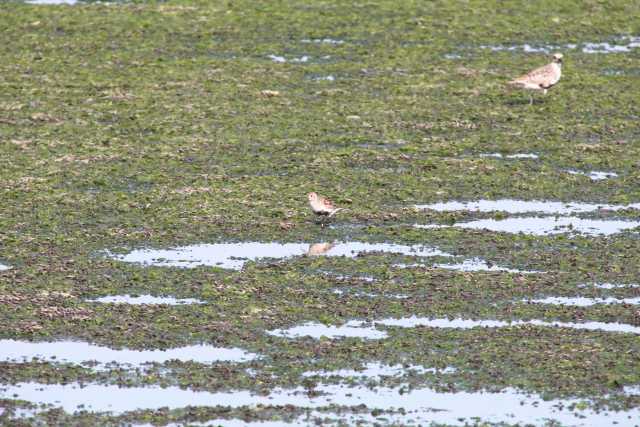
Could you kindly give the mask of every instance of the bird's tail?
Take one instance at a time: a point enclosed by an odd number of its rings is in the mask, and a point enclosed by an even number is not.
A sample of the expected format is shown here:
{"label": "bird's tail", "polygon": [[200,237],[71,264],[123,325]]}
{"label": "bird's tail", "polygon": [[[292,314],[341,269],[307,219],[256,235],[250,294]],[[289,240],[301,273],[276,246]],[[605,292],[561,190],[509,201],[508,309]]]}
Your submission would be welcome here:
{"label": "bird's tail", "polygon": [[349,211],[349,209],[345,208],[338,208],[334,210],[329,214],[329,217],[331,217],[335,215],[337,213],[341,211]]}

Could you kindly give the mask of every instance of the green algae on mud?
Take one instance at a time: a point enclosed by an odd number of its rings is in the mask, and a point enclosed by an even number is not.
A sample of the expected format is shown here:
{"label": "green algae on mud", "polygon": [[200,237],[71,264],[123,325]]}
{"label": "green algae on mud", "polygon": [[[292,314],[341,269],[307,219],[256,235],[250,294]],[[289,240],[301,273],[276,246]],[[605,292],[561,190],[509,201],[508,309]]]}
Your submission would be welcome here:
{"label": "green algae on mud", "polygon": [[[288,339],[267,336],[266,331],[312,321],[335,325],[356,319],[411,316],[639,323],[638,306],[621,304],[569,307],[522,303],[540,296],[638,297],[637,288],[579,288],[585,282],[640,282],[640,239],[632,230],[605,238],[576,235],[531,236],[456,229],[416,230],[412,224],[446,224],[501,215],[414,210],[412,205],[439,201],[511,198],[625,204],[639,201],[639,85],[634,74],[610,76],[605,71],[631,69],[640,58],[640,48],[623,54],[592,54],[568,50],[562,82],[530,108],[526,94],[505,90],[504,81],[546,61],[543,54],[477,49],[480,45],[563,44],[607,41],[621,35],[640,35],[638,4],[631,2],[387,2],[220,2],[184,1],[38,6],[7,2],[1,6],[0,102],[0,260],[12,269],[0,271],[0,338],[39,340],[71,338],[119,348],[171,348],[200,342],[239,347],[265,356],[245,364],[168,362],[145,372],[96,372],[70,364],[0,362],[1,384],[32,381],[175,386],[208,391],[251,390],[264,393],[276,387],[313,387],[317,382],[301,375],[315,369],[357,368],[370,361],[456,367],[454,375],[402,378],[409,386],[472,391],[516,387],[551,398],[579,396],[604,407],[637,408],[638,397],[619,393],[622,386],[640,383],[640,340],[636,335],[533,327],[471,330],[395,328],[384,341]],[[235,241],[326,242],[347,240],[430,245],[463,258],[479,257],[500,265],[546,273],[528,275],[494,272],[458,272],[428,267],[400,269],[393,264],[415,260],[375,253],[352,258],[300,257],[282,262],[248,262],[240,272],[208,267],[190,269],[142,268],[106,258],[103,251]],[[165,423],[226,418],[293,420],[302,410],[274,407],[231,409],[212,408],[137,412],[117,417],[87,413],[71,415],[54,409],[32,421],[54,424]],[[206,303],[190,306],[104,306],[86,301],[97,296],[135,293],[194,298]],[[334,227],[319,228],[308,213],[305,194],[315,190],[352,210],[335,218]],[[541,158],[530,162],[477,157],[491,152],[536,152]],[[615,171],[619,177],[598,182],[565,173],[566,169]],[[588,217],[636,219],[638,211],[599,212]],[[327,273],[372,277],[376,281],[337,280]],[[330,75],[334,81],[314,81],[309,78]],[[24,405],[4,399],[2,408]],[[398,385],[399,379],[385,378],[381,384]],[[337,286],[356,291],[337,295]],[[285,57],[287,62],[273,62],[271,55]]]}

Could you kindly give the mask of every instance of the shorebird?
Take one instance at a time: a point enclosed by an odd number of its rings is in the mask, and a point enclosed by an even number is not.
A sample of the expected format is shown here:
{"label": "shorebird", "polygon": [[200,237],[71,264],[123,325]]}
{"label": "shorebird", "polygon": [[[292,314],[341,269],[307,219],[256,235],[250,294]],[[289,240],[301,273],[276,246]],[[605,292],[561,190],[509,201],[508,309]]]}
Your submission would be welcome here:
{"label": "shorebird", "polygon": [[[509,85],[530,90],[542,90],[545,95],[549,89],[558,83],[561,77],[561,68],[563,55],[560,53],[555,53],[552,57],[552,62],[546,65],[533,70],[532,71],[509,82],[508,83]],[[533,95],[530,93],[530,105],[533,104]]]}
{"label": "shorebird", "polygon": [[344,210],[344,208],[336,208],[332,201],[324,197],[320,196],[316,192],[312,192],[308,194],[309,204],[312,210],[315,215],[330,218],[338,212]]}

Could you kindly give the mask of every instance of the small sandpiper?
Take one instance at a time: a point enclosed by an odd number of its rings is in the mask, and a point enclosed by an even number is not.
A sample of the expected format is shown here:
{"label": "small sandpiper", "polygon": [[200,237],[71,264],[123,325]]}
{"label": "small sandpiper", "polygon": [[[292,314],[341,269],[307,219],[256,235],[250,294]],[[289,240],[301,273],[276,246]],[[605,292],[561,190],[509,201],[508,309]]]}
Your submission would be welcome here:
{"label": "small sandpiper", "polygon": [[[562,53],[555,53],[552,57],[552,62],[546,65],[533,70],[532,71],[507,83],[510,85],[524,89],[533,90],[542,90],[545,95],[549,89],[558,83],[561,77],[561,72],[563,57]],[[533,104],[533,97],[530,93],[530,104]]]}
{"label": "small sandpiper", "polygon": [[319,196],[316,192],[308,193],[309,204],[314,214],[318,216],[323,217],[330,218],[338,212],[346,209],[343,208],[337,208],[332,201],[322,196]]}

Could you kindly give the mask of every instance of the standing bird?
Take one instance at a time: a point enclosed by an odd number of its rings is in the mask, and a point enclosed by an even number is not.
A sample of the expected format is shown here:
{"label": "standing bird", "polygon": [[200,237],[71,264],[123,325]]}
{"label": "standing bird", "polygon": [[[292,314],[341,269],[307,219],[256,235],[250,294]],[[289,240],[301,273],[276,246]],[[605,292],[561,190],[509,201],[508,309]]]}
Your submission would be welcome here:
{"label": "standing bird", "polygon": [[[561,77],[561,68],[563,55],[560,53],[555,53],[552,57],[552,62],[544,66],[538,68],[507,83],[510,85],[524,89],[533,90],[542,90],[545,95],[549,89],[558,83]],[[533,97],[530,93],[530,105],[533,104]]]}
{"label": "standing bird", "polygon": [[324,197],[320,196],[316,192],[312,192],[308,194],[309,204],[312,210],[315,215],[330,218],[338,212],[344,210],[344,208],[336,208],[332,201]]}

